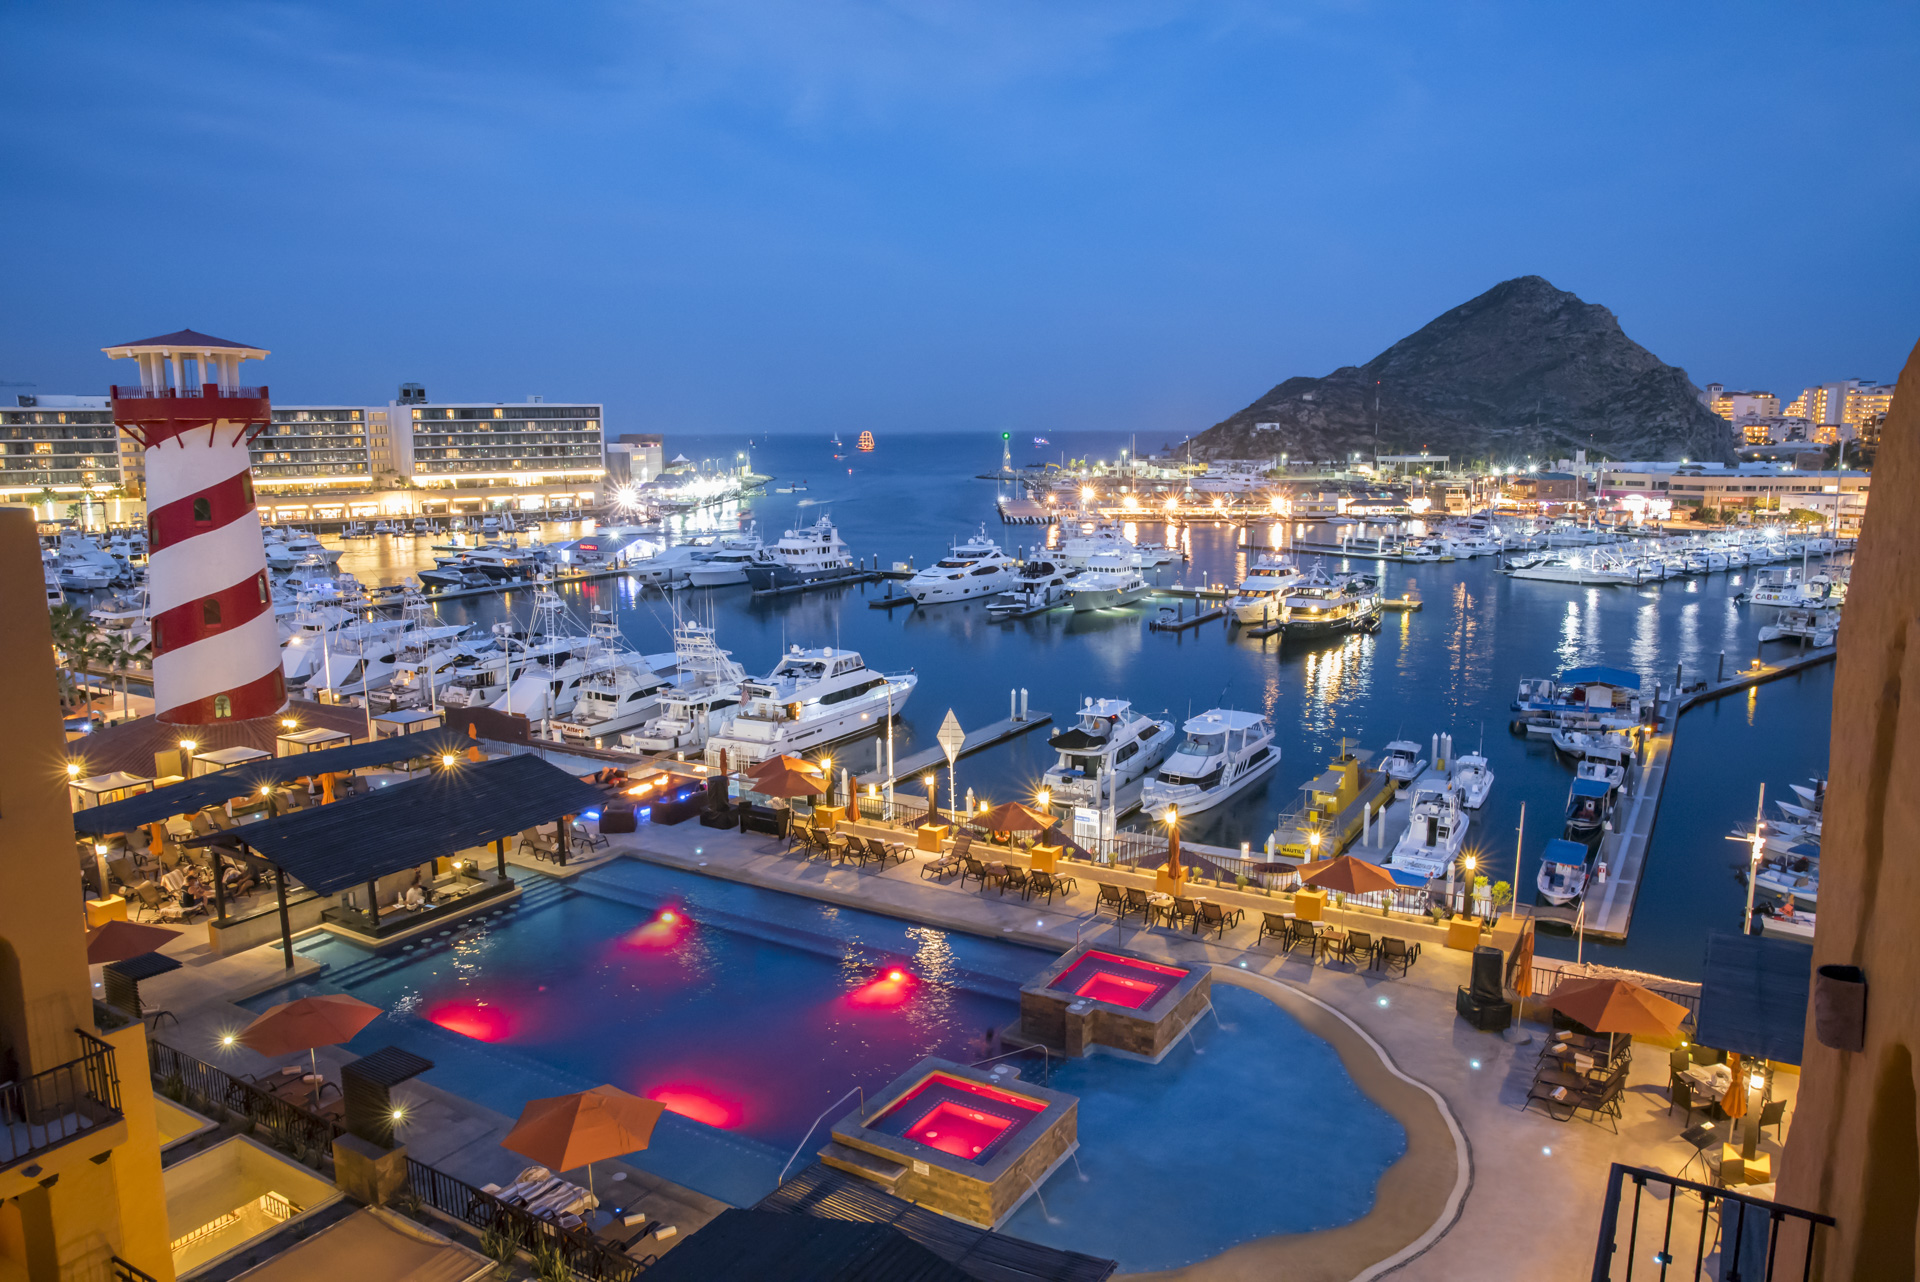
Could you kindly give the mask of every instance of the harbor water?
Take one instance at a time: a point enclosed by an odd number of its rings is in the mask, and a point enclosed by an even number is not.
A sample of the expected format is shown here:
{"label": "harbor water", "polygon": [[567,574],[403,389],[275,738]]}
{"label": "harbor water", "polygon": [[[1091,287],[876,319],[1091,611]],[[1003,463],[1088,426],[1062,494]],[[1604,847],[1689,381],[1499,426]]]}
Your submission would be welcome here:
{"label": "harbor water", "polygon": [[[968,730],[1009,716],[1010,691],[1025,687],[1032,708],[1065,723],[1086,698],[1120,698],[1174,723],[1217,706],[1258,711],[1274,720],[1281,767],[1225,805],[1182,823],[1184,839],[1227,846],[1263,843],[1277,814],[1344,744],[1379,750],[1391,739],[1453,734],[1456,754],[1482,744],[1497,780],[1469,835],[1483,873],[1511,882],[1519,849],[1519,901],[1531,903],[1538,850],[1559,832],[1573,770],[1544,739],[1511,737],[1509,705],[1520,681],[1591,663],[1626,668],[1663,683],[1733,671],[1757,654],[1757,631],[1776,612],[1735,602],[1752,571],[1724,572],[1639,587],[1589,587],[1507,579],[1494,556],[1419,565],[1300,555],[1301,563],[1379,574],[1386,595],[1414,594],[1424,609],[1386,615],[1378,633],[1306,643],[1253,638],[1219,620],[1180,634],[1149,631],[1160,601],[1091,615],[1062,611],[1005,624],[988,621],[984,599],[924,608],[868,609],[888,588],[878,583],[756,601],[745,586],[677,592],[677,607],[717,626],[719,641],[751,672],[765,672],[787,646],[853,648],[878,670],[916,670],[921,682],[896,729],[896,757],[928,747],[949,708]],[[1684,716],[1628,942],[1584,945],[1587,959],[1697,978],[1707,929],[1739,929],[1745,892],[1734,870],[1742,851],[1724,835],[1752,816],[1759,781],[1774,795],[1825,770],[1833,676],[1829,665],[1699,707]],[[671,452],[732,462],[749,450],[754,470],[776,478],[747,508],[716,508],[682,523],[710,531],[752,520],[769,543],[785,529],[830,515],[856,558],[924,566],[983,525],[1012,552],[1045,542],[1045,526],[1000,526],[995,505],[1002,446],[998,435],[882,435],[870,454],[811,437],[673,437]],[[1190,558],[1157,572],[1161,585],[1237,582],[1253,559],[1285,540],[1282,528],[1221,523],[1129,527],[1138,537],[1180,547]],[[1029,797],[1052,759],[1042,730],[961,760],[957,788],[994,801]],[[616,576],[569,585],[563,593],[583,618],[588,606],[616,609],[624,632],[642,652],[667,651],[674,603]],[[352,540],[341,565],[368,582],[391,581],[430,562],[429,540]],[[1080,457],[1110,460],[1134,442],[1114,434],[1054,433],[1045,447],[1018,441],[1016,465]],[[443,619],[491,624],[510,613],[527,618],[529,592],[441,602]],[[875,766],[875,742],[840,746],[835,759],[857,773]],[[1573,956],[1577,941],[1543,937],[1541,952]]]}

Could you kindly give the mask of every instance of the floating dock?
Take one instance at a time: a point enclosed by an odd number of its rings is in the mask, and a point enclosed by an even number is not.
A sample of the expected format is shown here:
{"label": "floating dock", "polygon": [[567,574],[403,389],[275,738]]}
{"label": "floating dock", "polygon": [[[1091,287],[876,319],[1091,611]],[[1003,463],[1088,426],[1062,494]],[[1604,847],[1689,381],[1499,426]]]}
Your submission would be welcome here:
{"label": "floating dock", "polygon": [[[1030,711],[1025,719],[1010,718],[966,734],[963,744],[957,756],[963,757],[1022,735],[1051,723],[1051,714]],[[883,786],[905,779],[910,780],[927,770],[946,766],[945,750],[938,745],[896,760],[891,780],[883,768],[858,776],[857,784]]]}
{"label": "floating dock", "polygon": [[1149,629],[1157,632],[1176,633],[1195,628],[1214,620],[1224,618],[1227,612],[1224,606],[1216,606],[1208,610],[1197,610],[1191,615],[1185,614],[1183,602],[1174,616],[1168,617],[1163,606],[1161,615],[1149,621]]}
{"label": "floating dock", "polygon": [[859,571],[838,577],[818,579],[796,584],[753,590],[750,594],[750,600],[757,600],[800,595],[810,591],[845,587],[880,581],[885,576],[877,571]]}

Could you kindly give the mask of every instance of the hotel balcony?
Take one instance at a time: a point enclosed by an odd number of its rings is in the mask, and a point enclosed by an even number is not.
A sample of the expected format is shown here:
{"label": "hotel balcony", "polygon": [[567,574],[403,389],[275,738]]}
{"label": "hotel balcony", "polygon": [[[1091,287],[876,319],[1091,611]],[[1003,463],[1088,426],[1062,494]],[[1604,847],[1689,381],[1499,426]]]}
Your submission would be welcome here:
{"label": "hotel balcony", "polygon": [[114,1046],[83,1030],[76,1030],[83,1052],[70,1061],[0,1087],[0,1191],[16,1177],[44,1178],[39,1166],[29,1164],[74,1141],[102,1136],[114,1125],[123,1121]]}

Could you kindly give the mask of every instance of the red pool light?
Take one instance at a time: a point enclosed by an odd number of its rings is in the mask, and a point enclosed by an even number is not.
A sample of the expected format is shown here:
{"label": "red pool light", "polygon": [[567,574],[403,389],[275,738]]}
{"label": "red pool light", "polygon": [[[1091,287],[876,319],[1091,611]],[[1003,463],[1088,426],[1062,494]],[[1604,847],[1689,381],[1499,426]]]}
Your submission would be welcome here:
{"label": "red pool light", "polygon": [[899,1007],[909,1000],[917,986],[915,978],[910,972],[898,967],[892,967],[867,983],[851,991],[847,996],[848,1002],[855,1007],[884,1009]]}
{"label": "red pool light", "polygon": [[682,943],[693,923],[684,913],[669,906],[660,910],[653,918],[624,937],[624,942],[633,947],[648,951],[663,951],[671,949]]}
{"label": "red pool light", "polygon": [[723,1129],[731,1129],[740,1125],[744,1114],[739,1102],[725,1097],[698,1083],[670,1083],[647,1091],[645,1096],[662,1104],[668,1111],[701,1123]]}
{"label": "red pool light", "polygon": [[1071,993],[1075,996],[1136,1010],[1151,1006],[1188,976],[1188,970],[1090,949],[1048,986],[1052,989]]}
{"label": "red pool light", "polygon": [[428,1019],[438,1026],[475,1040],[492,1043],[506,1040],[513,1033],[512,1021],[506,1011],[499,1007],[481,1001],[462,1001],[439,1006],[428,1012]]}

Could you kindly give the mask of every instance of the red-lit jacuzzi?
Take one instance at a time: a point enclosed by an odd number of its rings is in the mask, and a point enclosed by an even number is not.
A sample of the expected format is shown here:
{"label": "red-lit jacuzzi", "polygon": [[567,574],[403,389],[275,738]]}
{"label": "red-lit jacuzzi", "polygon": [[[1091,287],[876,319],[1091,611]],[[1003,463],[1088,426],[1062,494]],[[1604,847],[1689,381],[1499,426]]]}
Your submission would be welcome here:
{"label": "red-lit jacuzzi", "polygon": [[1211,971],[1207,966],[1173,967],[1131,953],[1088,945],[1068,953],[1021,990],[1020,1036],[1073,1056],[1085,1056],[1097,1047],[1153,1061],[1161,1060],[1210,1002]]}
{"label": "red-lit jacuzzi", "polygon": [[1069,993],[1074,996],[1139,1010],[1152,1006],[1189,975],[1190,971],[1101,950],[1090,950],[1083,953],[1048,986],[1052,990]]}
{"label": "red-lit jacuzzi", "polygon": [[874,1182],[896,1195],[971,1224],[997,1228],[1077,1145],[1077,1102],[1074,1097],[1018,1078],[1006,1067],[995,1073],[929,1058],[874,1097],[874,1103],[842,1118],[832,1128],[832,1142],[818,1154],[825,1164]]}

